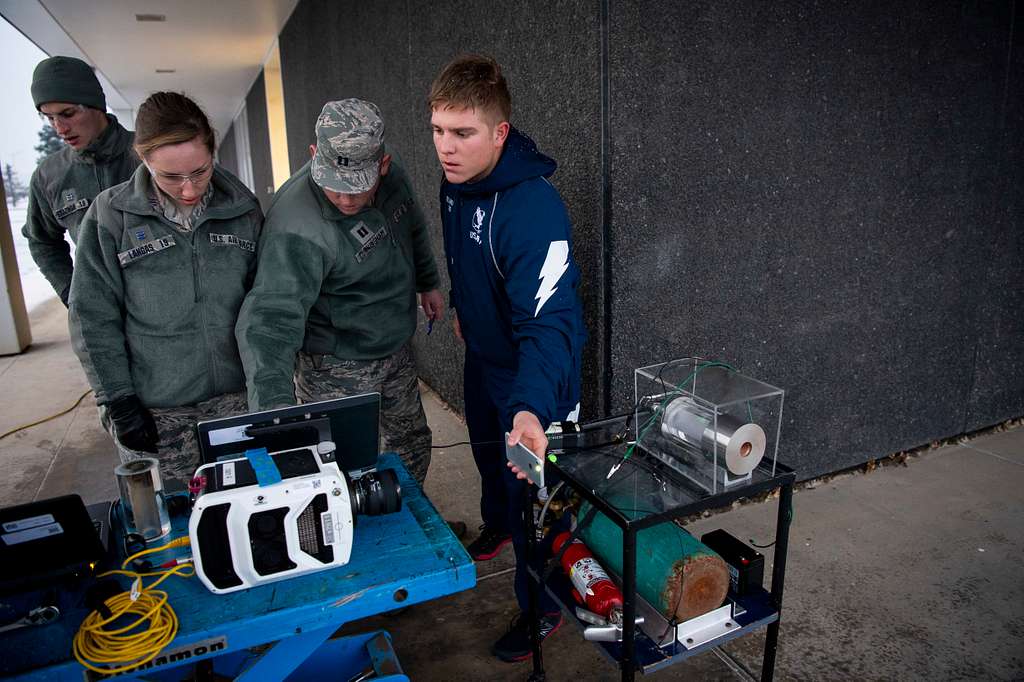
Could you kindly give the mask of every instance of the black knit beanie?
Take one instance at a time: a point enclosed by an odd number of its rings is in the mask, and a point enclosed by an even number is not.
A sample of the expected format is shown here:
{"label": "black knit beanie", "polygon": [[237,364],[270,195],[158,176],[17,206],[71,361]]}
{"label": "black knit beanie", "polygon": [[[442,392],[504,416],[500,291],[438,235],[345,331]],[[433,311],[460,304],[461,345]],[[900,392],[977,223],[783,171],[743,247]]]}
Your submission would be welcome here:
{"label": "black knit beanie", "polygon": [[82,60],[73,57],[55,56],[41,61],[34,70],[31,91],[34,103],[37,109],[42,105],[49,102],[62,102],[82,104],[102,111],[106,110],[105,95],[92,68]]}

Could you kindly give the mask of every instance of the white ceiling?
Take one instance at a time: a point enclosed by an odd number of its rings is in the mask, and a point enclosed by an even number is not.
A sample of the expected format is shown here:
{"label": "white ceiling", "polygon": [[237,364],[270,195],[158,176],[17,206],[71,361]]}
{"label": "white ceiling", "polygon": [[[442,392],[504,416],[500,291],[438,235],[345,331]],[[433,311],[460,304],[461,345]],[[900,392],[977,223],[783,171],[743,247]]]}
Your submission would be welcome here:
{"label": "white ceiling", "polygon": [[[110,108],[131,115],[150,93],[161,89],[185,92],[203,106],[220,134],[224,133],[239,110],[297,0],[0,0],[0,14],[47,53],[77,56],[98,68]],[[165,22],[138,22],[135,14],[165,15]],[[174,74],[156,73],[156,69],[175,69]]]}

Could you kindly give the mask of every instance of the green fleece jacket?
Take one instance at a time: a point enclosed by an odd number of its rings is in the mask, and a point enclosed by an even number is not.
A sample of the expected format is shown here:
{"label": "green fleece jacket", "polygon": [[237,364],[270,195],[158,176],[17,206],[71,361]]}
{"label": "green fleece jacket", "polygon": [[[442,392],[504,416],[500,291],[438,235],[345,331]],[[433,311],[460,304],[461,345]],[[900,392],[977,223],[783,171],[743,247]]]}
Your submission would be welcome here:
{"label": "green fleece jacket", "polygon": [[376,360],[394,353],[412,336],[416,325],[416,293],[439,288],[439,279],[425,222],[408,178],[397,159],[392,159],[389,172],[382,180],[372,205],[354,216],[346,216],[333,206],[310,176],[308,163],[281,187],[269,209],[259,249],[259,265],[255,283],[242,306],[236,332],[247,381],[250,409],[259,410],[294,404],[293,372],[296,352],[301,349],[311,353],[330,354],[345,360]]}
{"label": "green fleece jacket", "polygon": [[65,230],[77,243],[78,228],[86,210],[100,192],[129,179],[140,162],[132,148],[134,134],[120,125],[115,117],[108,114],[108,127],[85,150],[78,152],[68,146],[46,157],[31,176],[27,218],[21,233],[27,238],[32,258],[57,293],[64,299],[72,278],[73,265],[69,247],[64,236]]}
{"label": "green fleece jacket", "polygon": [[220,394],[243,390],[245,380],[233,333],[238,311],[253,280],[262,216],[256,197],[233,175],[216,166],[212,178],[214,189],[210,202],[190,233],[181,231],[155,207],[150,176],[145,166],[139,166],[131,180],[99,194],[80,226],[70,300],[69,320],[73,345],[100,405],[133,393],[149,408],[190,405]]}

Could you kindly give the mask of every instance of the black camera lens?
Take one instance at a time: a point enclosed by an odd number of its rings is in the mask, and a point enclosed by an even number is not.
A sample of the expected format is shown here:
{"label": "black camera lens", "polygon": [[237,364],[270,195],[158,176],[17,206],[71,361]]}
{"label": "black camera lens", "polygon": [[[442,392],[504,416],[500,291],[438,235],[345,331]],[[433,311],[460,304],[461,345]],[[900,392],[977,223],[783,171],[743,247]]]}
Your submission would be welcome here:
{"label": "black camera lens", "polygon": [[350,496],[354,514],[373,515],[378,515],[400,511],[402,506],[400,485],[394,471],[389,469],[382,469],[378,471],[365,474],[358,479],[350,482]]}

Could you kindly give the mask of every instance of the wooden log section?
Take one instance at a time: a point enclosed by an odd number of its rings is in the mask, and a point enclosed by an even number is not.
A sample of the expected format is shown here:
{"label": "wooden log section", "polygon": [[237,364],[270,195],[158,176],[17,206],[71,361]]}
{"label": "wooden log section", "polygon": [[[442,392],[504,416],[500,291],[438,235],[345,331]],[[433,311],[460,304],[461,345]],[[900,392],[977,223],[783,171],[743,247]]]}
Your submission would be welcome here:
{"label": "wooden log section", "polygon": [[[725,562],[713,551],[687,532],[670,522],[640,530],[637,535],[637,591],[646,601],[659,610],[666,619],[681,622],[708,612],[722,605],[728,592],[729,574]],[[622,576],[622,529],[600,512],[595,512],[592,518],[579,535],[600,563],[618,576]],[[577,519],[581,524],[589,515],[592,505],[584,501]]]}

